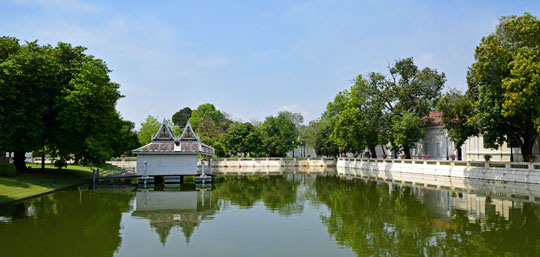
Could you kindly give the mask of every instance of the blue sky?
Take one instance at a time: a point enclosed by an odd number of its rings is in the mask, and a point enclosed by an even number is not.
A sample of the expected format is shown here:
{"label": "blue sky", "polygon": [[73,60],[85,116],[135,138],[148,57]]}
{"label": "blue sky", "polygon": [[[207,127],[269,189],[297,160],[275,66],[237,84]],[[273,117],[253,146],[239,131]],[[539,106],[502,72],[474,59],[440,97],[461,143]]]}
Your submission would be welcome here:
{"label": "blue sky", "polygon": [[148,114],[169,119],[173,113],[185,106],[196,108],[199,104],[210,102],[236,119],[245,121],[258,120],[282,110],[304,113],[306,121],[318,118],[328,102],[340,91],[351,86],[351,80],[358,75],[373,71],[386,73],[386,67],[395,60],[412,56],[419,67],[429,66],[447,74],[446,88],[466,89],[466,69],[473,61],[474,49],[482,37],[493,32],[500,16],[529,12],[538,17],[540,8],[540,1],[301,1],[156,1],[0,0],[0,34],[14,36],[22,40],[38,40],[42,44],[55,44],[59,41],[85,46],[90,54],[105,60],[113,71],[110,75],[114,82],[121,83],[121,92],[126,96],[119,101],[117,108],[125,118],[139,124]]}

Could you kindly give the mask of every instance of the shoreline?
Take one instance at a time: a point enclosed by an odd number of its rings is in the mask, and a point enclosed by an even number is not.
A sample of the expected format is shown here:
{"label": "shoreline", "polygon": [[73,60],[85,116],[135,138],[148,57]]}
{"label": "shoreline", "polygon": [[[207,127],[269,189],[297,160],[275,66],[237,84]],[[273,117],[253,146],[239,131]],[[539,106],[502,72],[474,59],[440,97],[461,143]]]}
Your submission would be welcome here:
{"label": "shoreline", "polygon": [[[78,187],[85,184],[88,184],[88,180],[83,182],[66,186],[58,188],[52,190],[21,198],[8,201],[4,202],[0,202],[0,208],[16,204],[20,202],[21,202],[35,198],[45,195],[73,188]],[[86,180],[88,179],[84,179],[82,180]]]}

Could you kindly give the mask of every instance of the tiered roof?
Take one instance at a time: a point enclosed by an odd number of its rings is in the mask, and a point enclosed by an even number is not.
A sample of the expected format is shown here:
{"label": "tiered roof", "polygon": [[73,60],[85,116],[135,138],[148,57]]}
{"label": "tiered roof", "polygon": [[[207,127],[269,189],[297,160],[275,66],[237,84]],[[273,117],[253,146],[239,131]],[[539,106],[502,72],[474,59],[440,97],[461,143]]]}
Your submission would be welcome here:
{"label": "tiered roof", "polygon": [[188,121],[181,136],[179,138],[175,136],[171,126],[164,120],[157,132],[152,138],[150,143],[137,149],[133,150],[134,154],[146,153],[165,154],[199,154],[212,156],[215,154],[215,150],[211,147],[201,142],[199,137],[194,132],[189,122]]}

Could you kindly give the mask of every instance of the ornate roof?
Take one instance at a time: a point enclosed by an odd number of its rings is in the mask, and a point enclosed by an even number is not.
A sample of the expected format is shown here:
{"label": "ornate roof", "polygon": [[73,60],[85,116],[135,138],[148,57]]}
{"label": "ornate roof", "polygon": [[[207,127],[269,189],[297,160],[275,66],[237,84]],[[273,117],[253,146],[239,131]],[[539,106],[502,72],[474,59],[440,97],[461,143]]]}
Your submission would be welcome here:
{"label": "ornate roof", "polygon": [[151,142],[160,141],[174,141],[177,139],[176,138],[173,131],[171,126],[167,123],[165,119],[164,119],[160,127],[155,135],[151,137]]}
{"label": "ornate roof", "polygon": [[132,151],[135,154],[145,153],[166,154],[200,154],[213,156],[215,154],[215,150],[211,147],[201,142],[199,137],[195,134],[193,129],[188,121],[181,136],[177,138],[174,133],[171,126],[164,120],[156,133],[152,138],[150,143]]}

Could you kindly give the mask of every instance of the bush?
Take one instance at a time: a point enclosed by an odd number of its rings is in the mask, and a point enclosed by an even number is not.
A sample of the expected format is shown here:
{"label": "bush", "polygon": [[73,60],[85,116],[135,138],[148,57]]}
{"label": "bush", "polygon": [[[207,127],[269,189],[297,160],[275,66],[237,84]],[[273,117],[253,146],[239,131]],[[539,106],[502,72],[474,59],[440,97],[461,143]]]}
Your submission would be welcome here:
{"label": "bush", "polygon": [[54,162],[54,166],[59,169],[61,169],[63,167],[67,168],[67,166],[68,166],[66,161],[62,159],[61,160],[57,160]]}
{"label": "bush", "polygon": [[8,176],[12,177],[16,175],[16,169],[14,165],[10,163],[0,163],[0,176]]}
{"label": "bush", "polygon": [[488,162],[491,160],[492,156],[488,154],[485,154],[484,157],[485,161]]}

